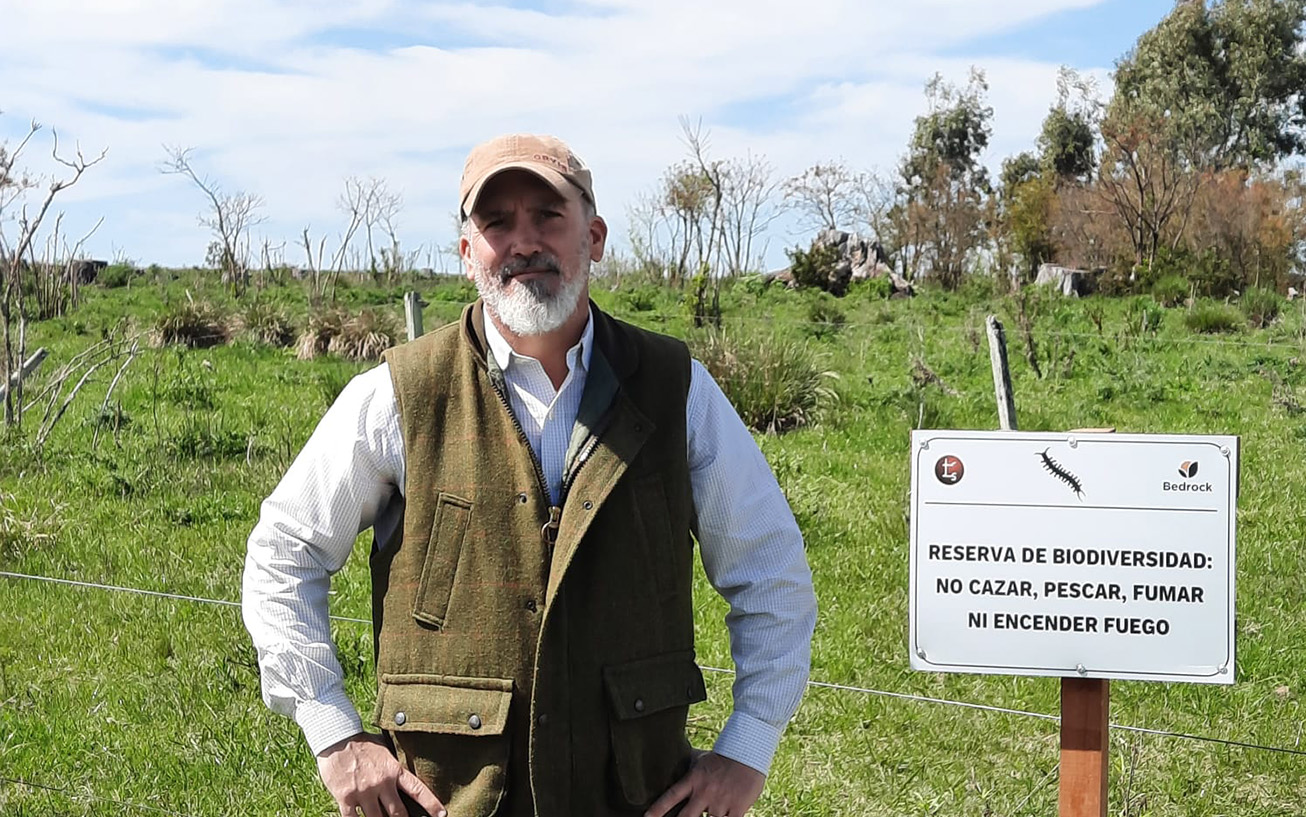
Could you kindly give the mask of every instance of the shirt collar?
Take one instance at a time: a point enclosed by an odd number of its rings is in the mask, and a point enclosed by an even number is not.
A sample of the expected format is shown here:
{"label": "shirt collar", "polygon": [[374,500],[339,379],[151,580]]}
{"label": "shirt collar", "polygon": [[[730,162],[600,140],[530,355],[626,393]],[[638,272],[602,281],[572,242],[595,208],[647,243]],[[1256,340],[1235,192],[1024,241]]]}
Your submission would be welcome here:
{"label": "shirt collar", "polygon": [[[493,319],[487,314],[484,322],[486,339],[492,354],[501,371],[507,372],[515,359],[532,359],[514,351],[508,342],[499,331]],[[587,320],[581,336],[577,344],[569,349],[566,357],[569,368],[575,367],[578,359],[582,370],[587,372],[590,366],[593,344],[593,319],[592,310],[587,305]]]}

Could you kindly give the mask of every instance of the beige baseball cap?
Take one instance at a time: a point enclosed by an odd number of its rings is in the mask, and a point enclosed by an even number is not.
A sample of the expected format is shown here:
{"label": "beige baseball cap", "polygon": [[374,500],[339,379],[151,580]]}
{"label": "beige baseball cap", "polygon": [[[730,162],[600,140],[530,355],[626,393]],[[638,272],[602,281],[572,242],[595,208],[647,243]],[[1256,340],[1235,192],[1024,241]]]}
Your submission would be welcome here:
{"label": "beige baseball cap", "polygon": [[594,200],[591,172],[582,161],[564,142],[552,136],[528,134],[511,134],[497,137],[474,147],[467,158],[460,184],[460,217],[465,218],[474,210],[478,197],[486,182],[495,175],[508,169],[520,169],[533,173],[551,186],[562,196],[569,197],[576,188],[593,204]]}

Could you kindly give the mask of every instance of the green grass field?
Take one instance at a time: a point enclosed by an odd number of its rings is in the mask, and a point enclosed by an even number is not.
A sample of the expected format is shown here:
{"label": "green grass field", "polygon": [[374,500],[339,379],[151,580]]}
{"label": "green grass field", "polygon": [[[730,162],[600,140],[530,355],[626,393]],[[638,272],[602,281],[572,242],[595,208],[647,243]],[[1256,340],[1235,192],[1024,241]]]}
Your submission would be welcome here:
{"label": "green grass field", "polygon": [[[914,428],[997,428],[983,317],[996,312],[1007,324],[1020,428],[1033,431],[1109,425],[1123,432],[1235,433],[1243,437],[1238,557],[1238,681],[1233,687],[1115,682],[1111,710],[1114,723],[1301,750],[1306,688],[1306,516],[1299,509],[1306,492],[1306,314],[1294,303],[1269,328],[1204,335],[1188,327],[1184,308],[1161,311],[1140,300],[1034,298],[1028,306],[1043,379],[1031,371],[1014,301],[976,291],[885,301],[857,291],[834,307],[845,319],[813,326],[815,295],[740,285],[722,295],[726,334],[785,339],[812,351],[838,398],[821,406],[817,426],[759,438],[804,531],[820,604],[812,667],[813,681],[1052,714],[1058,709],[1056,680],[911,672],[907,653],[909,432]],[[237,608],[0,577],[0,807],[7,815],[333,814],[297,727],[264,709],[254,658]],[[260,505],[347,377],[363,366],[335,360],[298,361],[287,351],[239,341],[207,350],[143,349],[113,396],[122,406],[92,445],[110,370],[88,385],[40,452],[31,449],[31,430],[0,445],[0,571],[237,601],[245,542]],[[1057,725],[1052,721],[831,688],[812,688],[792,723],[756,815],[1048,815],[1057,809]],[[1306,756],[1113,729],[1112,815],[1295,816],[1306,811]],[[226,304],[222,290],[196,276],[165,276],[113,290],[90,289],[76,313],[29,327],[29,346],[51,348],[43,377],[125,317],[140,331],[185,294]],[[594,298],[620,317],[682,337],[690,330],[678,293],[648,285],[612,292],[598,284]],[[334,626],[349,689],[364,713],[373,701],[370,628],[343,620]],[[706,667],[730,667],[721,604],[700,575],[696,592],[699,658]],[[367,536],[334,584],[333,614],[368,618]],[[709,700],[691,712],[691,739],[707,747],[729,711],[730,676],[708,671]],[[423,283],[428,328],[455,317],[468,290],[459,282]],[[348,305],[379,304],[399,314],[402,289],[356,285],[341,293]],[[293,284],[262,296],[303,313],[303,295]],[[926,365],[955,395],[920,375]]]}

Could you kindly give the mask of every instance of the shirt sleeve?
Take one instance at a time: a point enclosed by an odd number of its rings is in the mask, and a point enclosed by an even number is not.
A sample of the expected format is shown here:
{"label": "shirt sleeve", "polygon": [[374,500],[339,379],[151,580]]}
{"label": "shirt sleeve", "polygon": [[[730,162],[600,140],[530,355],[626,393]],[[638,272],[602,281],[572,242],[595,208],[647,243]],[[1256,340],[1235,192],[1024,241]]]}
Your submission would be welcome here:
{"label": "shirt sleeve", "polygon": [[816,602],[801,534],[783,493],[759,448],[718,385],[700,363],[694,360],[687,409],[689,463],[702,559],[708,579],[731,607],[726,619],[736,673],[733,689],[733,711],[714,745],[714,751],[766,774],[785,726],[796,711],[810,671],[810,645],[816,617]]}
{"label": "shirt sleeve", "polygon": [[331,576],[344,565],[360,532],[374,524],[404,484],[403,444],[392,382],[386,364],[355,377],[336,400],[271,495],[262,504],[260,517],[249,538],[243,580],[242,609],[244,621],[257,650],[264,700],[272,710],[296,720],[314,754],[363,730],[360,716],[344,692],[342,672],[331,641],[327,596]]}

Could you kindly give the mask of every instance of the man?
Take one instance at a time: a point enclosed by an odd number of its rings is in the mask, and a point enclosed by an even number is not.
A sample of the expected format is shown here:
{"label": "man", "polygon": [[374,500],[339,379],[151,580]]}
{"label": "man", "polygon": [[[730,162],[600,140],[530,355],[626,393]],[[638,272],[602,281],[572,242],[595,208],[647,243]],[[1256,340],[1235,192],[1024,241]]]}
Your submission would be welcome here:
{"label": "man", "polygon": [[[608,228],[596,211],[590,171],[560,140],[515,134],[492,140],[471,151],[462,176],[460,254],[481,298],[455,323],[388,352],[383,365],[356,378],[340,396],[269,499],[250,538],[244,584],[244,617],[259,653],[265,701],[300,724],[342,815],[403,815],[406,803],[453,817],[631,814],[743,816],[757,799],[782,730],[797,707],[807,677],[815,604],[800,534],[769,467],[719,388],[679,342],[611,319],[588,301],[588,267],[602,258]],[[345,563],[357,533],[374,527],[371,561],[380,737],[366,732],[346,695],[329,636],[326,600],[329,577]],[[711,752],[693,752],[684,734],[688,707],[707,695],[693,655],[692,531],[709,579],[732,607],[727,618],[736,670],[733,712]]]}

